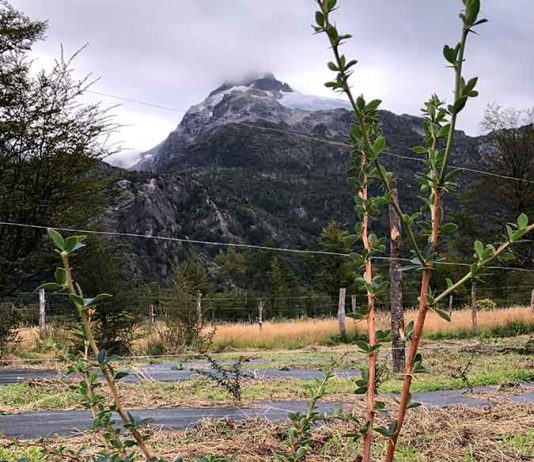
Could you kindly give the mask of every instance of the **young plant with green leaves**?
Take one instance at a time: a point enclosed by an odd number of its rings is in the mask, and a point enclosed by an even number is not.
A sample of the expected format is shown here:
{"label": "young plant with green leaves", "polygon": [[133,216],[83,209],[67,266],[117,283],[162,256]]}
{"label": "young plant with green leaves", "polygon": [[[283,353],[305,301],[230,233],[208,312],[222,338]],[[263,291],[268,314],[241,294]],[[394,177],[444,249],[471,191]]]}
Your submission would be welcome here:
{"label": "young plant with green leaves", "polygon": [[312,435],[311,434],[314,426],[319,422],[328,421],[329,417],[323,413],[320,413],[317,408],[318,403],[326,394],[326,388],[328,383],[334,375],[334,370],[342,359],[336,361],[332,361],[326,370],[323,379],[315,381],[315,386],[310,386],[310,397],[308,401],[307,410],[305,413],[298,412],[289,414],[289,419],[292,424],[288,431],[287,437],[288,441],[289,451],[285,453],[274,453],[275,462],[304,462],[307,458],[311,450]]}
{"label": "young plant with green leaves", "polygon": [[[93,316],[97,305],[101,300],[109,298],[109,294],[100,294],[94,297],[86,297],[79,284],[75,282],[70,262],[71,257],[85,248],[86,236],[74,236],[64,237],[54,229],[48,229],[48,234],[54,244],[62,264],[55,270],[55,282],[43,284],[40,288],[65,292],[76,309],[81,325],[78,335],[84,347],[80,353],[72,358],[68,368],[69,372],[81,374],[82,379],[75,388],[81,397],[81,403],[92,412],[93,422],[92,428],[102,437],[102,445],[97,454],[82,459],[97,462],[132,462],[139,459],[139,453],[147,462],[165,462],[168,460],[155,455],[146,442],[147,436],[142,433],[142,427],[146,425],[150,419],[140,419],[131,414],[123,405],[118,390],[117,382],[128,375],[125,371],[116,371],[112,364],[115,357],[97,345],[93,329]],[[130,436],[126,436],[116,424],[113,418],[114,411],[118,414],[123,426]],[[104,382],[107,387],[113,400],[110,405],[101,391]],[[208,456],[200,460],[206,462],[210,461],[225,462],[225,459]],[[70,452],[60,451],[57,456],[67,458],[71,456]]]}
{"label": "young plant with green leaves", "polygon": [[[128,461],[133,460],[133,451],[129,448],[138,447],[148,461],[157,461],[148,445],[140,429],[147,421],[138,419],[125,409],[120,398],[117,385],[118,380],[126,376],[126,372],[116,371],[112,364],[114,357],[105,350],[98,347],[93,332],[92,319],[95,307],[98,302],[110,296],[106,294],[100,294],[91,298],[85,297],[81,287],[74,281],[70,261],[71,256],[82,250],[85,246],[85,236],[72,236],[65,238],[58,232],[52,229],[48,229],[48,235],[52,240],[61,259],[61,266],[55,270],[55,282],[43,284],[40,288],[62,291],[66,292],[75,308],[81,322],[81,328],[78,334],[84,345],[84,349],[73,361],[68,368],[70,372],[82,373],[83,378],[77,388],[84,406],[91,410],[93,418],[93,429],[98,430],[103,439],[103,454],[111,458],[105,460]],[[115,426],[112,416],[112,412],[117,412],[121,418],[123,426],[130,432],[132,439],[123,439],[120,430]],[[104,397],[99,390],[102,385],[100,376],[102,376],[112,396],[113,405],[107,405]]]}
{"label": "young plant with green leaves", "polygon": [[[373,254],[369,252],[365,239],[369,216],[367,204],[368,179],[378,175],[386,192],[383,197],[376,198],[374,202],[380,204],[386,199],[390,201],[402,222],[412,252],[411,265],[406,268],[421,271],[421,277],[418,313],[414,325],[407,334],[410,341],[397,417],[386,427],[374,428],[388,439],[386,462],[393,462],[397,443],[408,409],[419,405],[411,400],[410,389],[414,374],[426,372],[418,348],[423,333],[426,316],[430,309],[449,320],[449,314],[438,306],[440,302],[480,272],[491,261],[513,257],[508,247],[521,240],[523,236],[534,229],[534,224],[529,224],[528,216],[521,214],[516,223],[507,226],[503,242],[496,246],[476,241],[474,245],[475,259],[468,273],[456,282],[449,281],[447,289],[437,296],[431,286],[433,270],[441,259],[438,246],[440,235],[456,232],[457,225],[443,221],[443,195],[457,187],[453,180],[462,170],[449,168],[449,160],[453,147],[458,116],[470,99],[479,95],[476,89],[477,77],[465,80],[463,73],[467,40],[477,26],[487,21],[479,18],[481,4],[479,0],[462,0],[463,8],[460,14],[461,26],[460,40],[456,45],[444,47],[443,54],[448,64],[454,70],[454,100],[449,106],[436,95],[432,95],[423,108],[423,126],[425,133],[422,145],[414,147],[413,151],[423,157],[426,169],[418,178],[420,189],[426,196],[420,210],[410,214],[404,213],[399,204],[391,200],[390,181],[392,176],[380,163],[380,155],[386,150],[386,142],[378,129],[378,108],[381,102],[377,100],[367,103],[363,96],[354,97],[348,81],[357,61],[346,58],[340,51],[340,46],[352,36],[340,33],[331,19],[331,14],[336,8],[337,0],[317,0],[319,7],[315,17],[315,31],[327,35],[335,59],[327,65],[336,75],[335,80],[325,83],[328,88],[345,93],[351,105],[355,120],[350,129],[350,138],[353,151],[358,153],[357,159],[362,159],[349,170],[350,180],[359,193],[360,201],[356,209],[360,216],[364,251],[363,256],[355,255],[356,262],[363,258],[366,267],[367,289],[371,296],[375,292],[369,276]],[[371,457],[370,447],[373,428],[372,407],[374,395],[369,391],[374,380],[370,367],[367,386],[360,387],[357,391],[367,390],[368,406],[368,417],[364,435],[363,461],[368,462]],[[369,346],[359,345],[374,353],[378,347],[370,339]],[[358,315],[372,321],[372,304],[369,311]]]}
{"label": "young plant with green leaves", "polygon": [[377,352],[382,342],[389,338],[389,331],[375,331],[375,306],[377,297],[384,293],[387,288],[387,281],[373,271],[373,257],[385,251],[385,237],[379,237],[371,231],[371,220],[378,215],[380,207],[389,203],[389,193],[370,195],[370,187],[386,175],[376,161],[385,148],[385,139],[380,128],[378,108],[380,100],[366,101],[362,96],[354,97],[350,89],[349,80],[353,67],[357,64],[357,60],[349,60],[340,52],[340,47],[351,35],[340,34],[330,20],[330,14],[334,8],[336,2],[318,0],[319,9],[316,13],[316,21],[315,32],[327,34],[334,55],[335,61],[328,63],[329,69],[337,73],[335,80],[326,83],[326,86],[347,96],[354,115],[354,120],[350,127],[350,141],[352,157],[352,164],[348,171],[348,183],[354,190],[354,209],[359,220],[354,227],[355,233],[349,236],[351,246],[361,241],[362,249],[360,253],[352,252],[350,256],[360,275],[356,280],[363,287],[367,294],[367,304],[362,306],[358,312],[348,315],[358,320],[367,320],[367,341],[357,341],[358,347],[368,355],[368,369],[364,371],[356,392],[367,395],[366,423],[358,432],[364,438],[363,461],[369,461],[371,454],[375,413],[383,404],[376,400],[376,374]]}

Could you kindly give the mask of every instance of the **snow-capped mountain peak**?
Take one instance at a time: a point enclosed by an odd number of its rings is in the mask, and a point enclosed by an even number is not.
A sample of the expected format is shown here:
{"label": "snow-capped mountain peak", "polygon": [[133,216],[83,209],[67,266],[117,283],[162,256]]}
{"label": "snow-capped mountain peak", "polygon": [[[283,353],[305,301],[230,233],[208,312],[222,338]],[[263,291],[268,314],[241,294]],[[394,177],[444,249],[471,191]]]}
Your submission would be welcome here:
{"label": "snow-capped mountain peak", "polygon": [[198,104],[191,106],[178,126],[164,142],[140,156],[142,158],[131,168],[142,170],[156,170],[176,157],[177,153],[183,152],[206,137],[212,131],[229,124],[260,121],[278,124],[282,124],[287,127],[295,127],[309,124],[309,117],[317,113],[314,119],[317,124],[328,115],[323,112],[349,108],[348,102],[338,99],[304,94],[294,90],[289,84],[278,80],[272,73],[245,77],[237,81],[226,82],[211,92],[205,100]]}

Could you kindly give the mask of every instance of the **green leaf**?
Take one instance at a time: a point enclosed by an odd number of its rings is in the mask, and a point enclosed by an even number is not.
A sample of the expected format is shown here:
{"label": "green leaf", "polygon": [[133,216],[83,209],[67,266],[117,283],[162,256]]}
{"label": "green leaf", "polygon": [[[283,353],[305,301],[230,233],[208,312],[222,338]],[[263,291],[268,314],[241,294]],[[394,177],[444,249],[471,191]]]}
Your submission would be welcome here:
{"label": "green leaf", "polygon": [[523,229],[527,227],[529,222],[528,216],[524,213],[523,213],[518,217],[517,221],[518,227],[519,229]]}
{"label": "green leaf", "polygon": [[431,308],[443,319],[449,322],[451,321],[451,318],[448,312],[442,309],[435,307]]}
{"label": "green leaf", "polygon": [[467,25],[472,26],[476,22],[478,15],[480,11],[480,0],[467,0],[466,5],[465,16],[467,24]]}
{"label": "green leaf", "polygon": [[413,401],[410,401],[408,405],[407,404],[407,409],[412,409],[418,407],[422,405],[422,403]]}
{"label": "green leaf", "polygon": [[328,11],[332,11],[335,7],[336,6],[337,0],[326,0],[326,4]]}
{"label": "green leaf", "polygon": [[450,113],[457,114],[462,111],[465,106],[467,102],[468,97],[464,95],[464,96],[459,97],[455,102]]}
{"label": "green leaf", "polygon": [[447,124],[440,128],[440,129],[437,136],[440,138],[441,138],[445,137],[449,135],[450,128],[450,124]]}
{"label": "green leaf", "polygon": [[42,289],[47,290],[55,290],[62,289],[64,286],[58,284],[54,282],[48,282],[50,283],[45,283],[40,285],[38,288],[38,290]]}
{"label": "green leaf", "polygon": [[47,231],[48,235],[52,240],[57,248],[62,251],[65,250],[65,243],[64,239],[60,233],[54,229],[48,227]]}
{"label": "green leaf", "polygon": [[423,146],[416,146],[411,148],[411,151],[418,154],[426,154],[428,150],[429,149]]}
{"label": "green leaf", "polygon": [[374,428],[374,430],[380,434],[389,438],[390,438],[394,435],[396,427],[396,423],[394,420],[387,428],[383,426],[379,426]]}
{"label": "green leaf", "polygon": [[364,96],[358,96],[358,97],[356,101],[357,106],[360,111],[362,111],[364,110],[366,105],[365,100],[363,97]]}
{"label": "green leaf", "polygon": [[368,313],[367,312],[363,313],[361,312],[358,312],[354,313],[348,313],[347,312],[346,317],[356,320],[362,320],[367,319],[368,315]]}
{"label": "green leaf", "polygon": [[316,24],[320,26],[321,27],[323,27],[325,23],[325,19],[324,15],[321,11],[317,11],[315,14],[315,16]]}
{"label": "green leaf", "polygon": [[451,234],[457,231],[459,226],[454,223],[445,223],[441,228],[441,232],[444,234]]}
{"label": "green leaf", "polygon": [[92,306],[99,302],[100,301],[108,298],[112,298],[111,294],[104,293],[96,296],[92,298],[84,298],[83,301],[83,306],[88,307],[88,306]]}
{"label": "green leaf", "polygon": [[66,285],[67,279],[67,273],[65,269],[64,268],[58,267],[55,272],[55,279],[57,284],[64,287]]}
{"label": "green leaf", "polygon": [[482,242],[478,240],[476,240],[474,244],[474,248],[475,252],[479,259],[483,260],[484,250],[484,246]]}
{"label": "green leaf", "polygon": [[371,346],[367,342],[360,340],[361,341],[357,341],[356,344],[361,350],[368,353],[370,352],[370,348]]}
{"label": "green leaf", "polygon": [[382,401],[378,401],[377,399],[374,404],[374,409],[378,411],[381,410],[385,409],[385,403]]}
{"label": "green leaf", "polygon": [[300,446],[295,453],[295,459],[298,460],[303,459],[306,455],[308,451],[308,447],[306,446]]}
{"label": "green leaf", "polygon": [[86,238],[87,237],[82,235],[80,236],[72,236],[68,237],[65,241],[65,251],[72,253],[85,247],[85,243],[84,245],[83,242]]}
{"label": "green leaf", "polygon": [[481,19],[477,21],[472,25],[475,26],[479,25],[485,23],[486,23],[489,21],[486,19]]}
{"label": "green leaf", "polygon": [[377,138],[373,145],[372,151],[373,150],[373,155],[378,156],[385,148],[386,142],[385,138],[381,136],[382,137]]}
{"label": "green leaf", "polygon": [[70,299],[77,307],[82,308],[84,307],[84,301],[82,297],[76,294],[70,294],[69,297]]}
{"label": "green leaf", "polygon": [[351,136],[355,139],[359,139],[361,136],[361,128],[356,124],[351,124],[350,129]]}
{"label": "green leaf", "polygon": [[328,62],[327,65],[330,70],[335,71],[339,71],[339,70],[338,66],[334,63],[332,62]]}
{"label": "green leaf", "polygon": [[380,99],[377,99],[370,101],[365,108],[367,112],[371,112],[376,110],[382,102]]}
{"label": "green leaf", "polygon": [[114,378],[115,380],[119,380],[129,375],[129,373],[125,371],[119,371],[114,374]]}
{"label": "green leaf", "polygon": [[445,58],[449,63],[454,64],[456,63],[457,52],[456,49],[452,48],[447,45],[445,45],[443,49],[443,54]]}
{"label": "green leaf", "polygon": [[478,81],[478,77],[474,77],[468,81],[464,88],[464,94],[469,94],[475,87]]}

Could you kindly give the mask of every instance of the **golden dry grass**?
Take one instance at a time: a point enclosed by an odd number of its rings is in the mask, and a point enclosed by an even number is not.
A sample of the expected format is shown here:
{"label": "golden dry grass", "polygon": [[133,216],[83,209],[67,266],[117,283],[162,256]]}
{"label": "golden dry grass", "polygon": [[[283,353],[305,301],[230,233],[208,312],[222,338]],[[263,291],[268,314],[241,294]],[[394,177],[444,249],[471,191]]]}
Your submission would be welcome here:
{"label": "golden dry grass", "polygon": [[[227,344],[236,348],[282,348],[292,347],[296,348],[323,343],[338,333],[338,322],[336,318],[329,319],[270,322],[264,323],[261,331],[257,325],[243,324],[225,324],[217,326],[215,337],[216,344]],[[480,330],[497,326],[503,326],[519,322],[534,326],[534,313],[528,307],[514,307],[512,308],[482,311],[478,312],[478,323]],[[425,331],[428,335],[447,334],[463,331],[468,332],[471,328],[471,310],[460,310],[453,312],[450,324],[433,312],[429,313],[425,325]],[[390,321],[389,315],[385,313],[380,313],[377,317],[377,323],[379,330],[388,328]],[[363,332],[364,328],[362,324],[349,319],[346,324],[349,335],[359,331]],[[413,320],[416,315],[415,309],[406,312],[406,322]]]}
{"label": "golden dry grass", "polygon": [[[338,322],[336,318],[328,319],[311,319],[274,322],[265,322],[261,331],[257,324],[237,323],[215,324],[216,330],[214,340],[216,348],[223,350],[227,347],[237,349],[295,349],[309,346],[333,343],[338,332]],[[425,325],[425,335],[430,336],[468,337],[471,329],[471,311],[466,309],[453,312],[451,322],[446,321],[433,312],[429,313]],[[534,312],[528,307],[514,307],[503,309],[485,310],[478,312],[478,324],[481,332],[498,326],[502,327],[518,323],[534,327]],[[36,328],[25,328],[20,330],[21,341],[18,347],[18,352],[25,356],[31,351],[31,357],[38,358],[53,357],[53,352],[39,347],[41,342]],[[138,330],[138,337],[133,347],[135,354],[147,354],[148,344],[157,343],[157,335],[154,329],[142,325]],[[347,318],[347,331],[350,336],[364,331],[365,325]],[[377,317],[377,325],[379,329],[386,329],[389,325],[389,314],[380,312]],[[408,310],[406,314],[406,322],[413,320],[416,314],[416,310]]]}

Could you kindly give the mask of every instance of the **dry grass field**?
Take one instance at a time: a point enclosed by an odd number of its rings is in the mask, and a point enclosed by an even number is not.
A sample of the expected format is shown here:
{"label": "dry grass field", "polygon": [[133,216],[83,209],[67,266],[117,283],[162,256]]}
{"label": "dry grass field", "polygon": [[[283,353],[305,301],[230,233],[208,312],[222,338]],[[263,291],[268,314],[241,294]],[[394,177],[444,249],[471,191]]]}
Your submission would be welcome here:
{"label": "dry grass field", "polygon": [[[235,348],[264,348],[268,349],[285,348],[299,348],[311,345],[323,344],[338,335],[338,322],[336,318],[330,319],[314,319],[264,323],[261,331],[257,325],[245,324],[226,324],[218,325],[215,335],[215,344],[225,344]],[[534,312],[528,307],[514,307],[510,308],[482,311],[478,312],[478,325],[481,333],[490,332],[495,328],[504,328],[515,325],[523,325],[534,329]],[[450,324],[435,313],[429,313],[425,326],[425,332],[427,336],[437,338],[441,337],[462,338],[469,337],[471,330],[471,310],[466,310],[453,311]],[[365,328],[361,323],[347,319],[347,330],[349,335],[363,333]],[[379,329],[387,329],[390,323],[389,314],[379,312],[377,325]],[[406,312],[406,322],[413,320],[416,314],[414,310]]]}
{"label": "dry grass field", "polygon": [[[284,349],[294,349],[320,345],[332,345],[340,342],[337,318],[327,319],[308,319],[265,322],[261,330],[257,324],[239,323],[226,323],[209,326],[215,328],[214,347],[217,351],[231,350],[261,349],[271,350]],[[534,312],[528,307],[511,307],[513,308],[485,310],[478,312],[478,323],[480,335],[487,337],[500,337],[534,333]],[[467,338],[471,336],[471,310],[453,311],[450,324],[431,311],[426,319],[425,334],[429,339],[454,338]],[[17,350],[19,356],[43,357],[52,353],[49,349],[40,348],[41,342],[36,328],[24,328],[19,331],[20,339]],[[133,354],[144,355],[149,353],[148,345],[157,342],[157,335],[148,325],[139,326],[139,335],[133,346]],[[347,330],[349,338],[364,334],[364,324],[347,318]],[[387,313],[379,313],[377,319],[377,328],[386,329],[389,325],[389,317]],[[65,332],[55,329],[49,342],[64,340]],[[415,318],[415,310],[406,311],[406,323]]]}
{"label": "dry grass field", "polygon": [[[492,409],[472,409],[458,406],[453,409],[429,410],[420,408],[409,413],[396,460],[400,462],[512,462],[531,461],[534,457],[534,405],[519,405],[511,402],[497,405]],[[171,432],[155,430],[149,442],[172,461],[178,455],[187,461],[198,460],[207,454],[215,454],[219,456],[235,456],[234,462],[272,462],[274,453],[287,451],[287,424],[259,419],[249,419],[244,421],[224,420],[207,420],[188,430]],[[312,450],[306,460],[310,462],[344,462],[358,460],[355,456],[361,449],[361,444],[341,436],[354,429],[354,423],[346,418],[337,418],[328,425],[319,426],[312,431]],[[86,432],[77,436],[42,442],[37,441],[16,443],[0,438],[0,461],[17,462],[14,453],[26,456],[30,462],[62,462],[67,460],[64,455],[50,455],[41,450],[44,445],[48,450],[62,446],[74,449],[85,447],[87,453],[93,453],[99,442],[94,434]],[[372,462],[383,460],[383,445],[378,444]],[[353,403],[353,408],[357,415],[362,413],[362,402]],[[8,449],[10,442],[14,447]]]}

